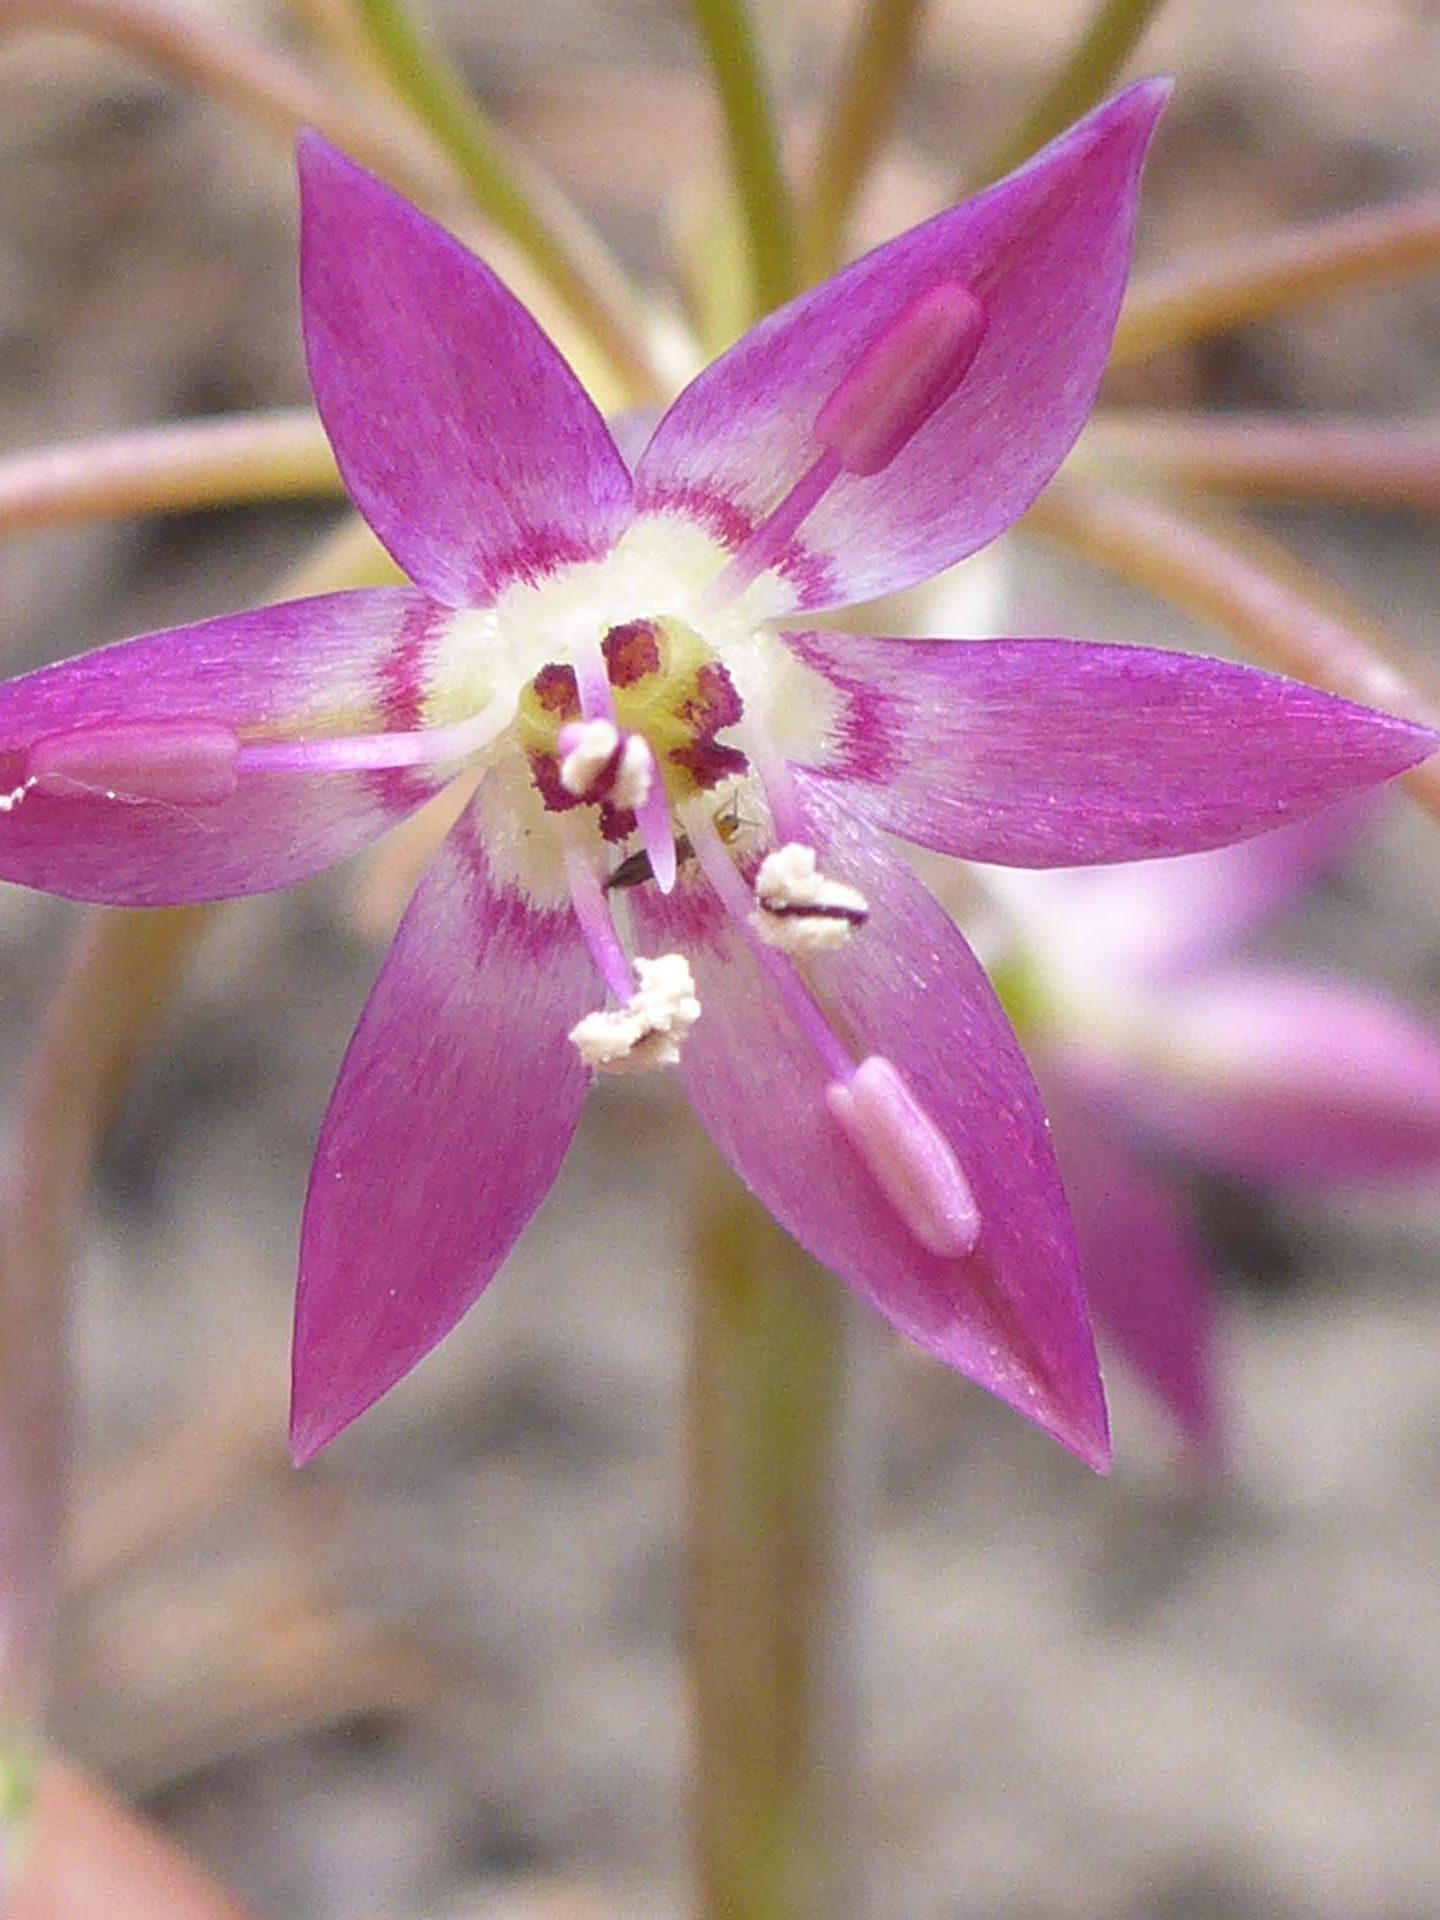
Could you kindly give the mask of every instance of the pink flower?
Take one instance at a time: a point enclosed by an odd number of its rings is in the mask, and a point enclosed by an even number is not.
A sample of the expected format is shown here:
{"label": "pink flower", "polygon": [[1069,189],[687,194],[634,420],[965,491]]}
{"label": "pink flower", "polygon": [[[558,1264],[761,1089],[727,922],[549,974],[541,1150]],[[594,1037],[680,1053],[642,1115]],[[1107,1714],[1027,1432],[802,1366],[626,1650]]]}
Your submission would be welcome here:
{"label": "pink flower", "polygon": [[1427,731],[1230,664],[1064,641],[920,643],[821,632],[811,616],[923,580],[982,547],[1022,512],[1056,470],[1092,405],[1124,285],[1141,161],[1168,89],[1135,86],[990,191],[882,247],[760,325],[681,393],[630,471],[600,416],[545,336],[484,265],[394,194],[314,137],[302,147],[304,329],[314,393],[354,502],[416,586],[332,595],[138,639],[15,681],[0,698],[0,873],[59,893],[137,905],[278,888],[358,850],[460,773],[477,779],[474,796],[416,892],[348,1052],[320,1139],[305,1213],[294,1356],[293,1451],[308,1458],[430,1351],[485,1287],[556,1176],[594,1071],[677,1063],[694,1108],[738,1173],[795,1236],[909,1337],[991,1389],[1097,1467],[1109,1459],[1105,1413],[1073,1240],[1040,1103],[1013,1036],[964,940],[876,829],[963,857],[1044,865],[1178,853],[1240,838],[1400,771],[1435,747]]}
{"label": "pink flower", "polygon": [[1231,958],[1244,935],[1278,915],[1332,862],[1351,836],[1350,809],[1323,815],[1236,848],[1136,867],[990,876],[1019,934],[1000,977],[1011,984],[1030,1056],[1039,1070],[1079,1239],[1084,1279],[1098,1322],[1171,1414],[1201,1462],[1221,1453],[1215,1294],[1201,1239],[1182,1193],[1153,1163],[1159,1153],[1260,1186],[1303,1192],[1395,1180],[1440,1168],[1440,1034],[1374,988],[1286,966]]}

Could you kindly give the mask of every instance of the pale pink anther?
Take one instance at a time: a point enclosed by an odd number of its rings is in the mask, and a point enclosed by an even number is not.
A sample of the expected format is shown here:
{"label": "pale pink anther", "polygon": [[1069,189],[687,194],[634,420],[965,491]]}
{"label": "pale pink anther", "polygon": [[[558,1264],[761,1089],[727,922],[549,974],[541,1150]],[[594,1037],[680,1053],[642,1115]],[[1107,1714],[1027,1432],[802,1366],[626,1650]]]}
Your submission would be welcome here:
{"label": "pale pink anther", "polygon": [[815,440],[836,458],[846,473],[868,477],[883,470],[958,387],[975,360],[986,329],[986,312],[981,299],[963,282],[946,280],[911,301],[865,351],[820,409],[813,431]]}
{"label": "pale pink anther", "polygon": [[862,1062],[850,1080],[833,1082],[826,1090],[826,1106],[914,1238],[925,1248],[940,1256],[962,1258],[973,1251],[980,1236],[981,1220],[973,1192],[952,1149],[892,1063],[881,1055],[871,1055]]}
{"label": "pale pink anther", "polygon": [[214,721],[156,720],[113,722],[56,733],[36,741],[26,761],[26,786],[53,798],[99,797],[187,806],[216,805],[235,793],[240,740],[233,729]]}

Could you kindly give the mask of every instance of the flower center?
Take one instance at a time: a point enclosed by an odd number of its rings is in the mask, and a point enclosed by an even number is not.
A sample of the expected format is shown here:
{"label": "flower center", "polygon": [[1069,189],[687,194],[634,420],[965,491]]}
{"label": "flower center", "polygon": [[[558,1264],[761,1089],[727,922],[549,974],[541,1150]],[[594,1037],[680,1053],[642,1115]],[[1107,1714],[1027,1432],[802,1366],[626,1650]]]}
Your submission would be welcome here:
{"label": "flower center", "polygon": [[598,808],[600,830],[608,841],[624,840],[636,831],[641,803],[632,779],[637,759],[629,744],[640,740],[648,749],[665,814],[749,769],[744,753],[717,737],[742,719],[743,706],[728,672],[699,634],[678,619],[661,617],[627,621],[605,633],[594,668],[556,663],[543,667],[520,694],[516,735],[546,809],[563,813],[588,804]]}

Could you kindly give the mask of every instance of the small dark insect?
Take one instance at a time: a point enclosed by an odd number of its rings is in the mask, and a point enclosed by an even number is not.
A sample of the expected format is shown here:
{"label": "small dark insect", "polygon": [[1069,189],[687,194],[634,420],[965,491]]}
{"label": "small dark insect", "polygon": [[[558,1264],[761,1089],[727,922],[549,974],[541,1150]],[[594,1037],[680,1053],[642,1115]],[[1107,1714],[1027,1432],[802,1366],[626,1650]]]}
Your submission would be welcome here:
{"label": "small dark insect", "polygon": [[[604,891],[629,890],[650,882],[654,876],[649,854],[642,848],[627,856],[609,875],[603,883]],[[722,841],[729,845],[737,837],[744,823],[739,812],[738,792],[713,818]],[[694,858],[693,847],[687,835],[680,833],[675,840],[677,868],[682,868]]]}
{"label": "small dark insect", "polygon": [[[627,856],[603,882],[604,891],[629,890],[651,881],[654,877],[650,854],[643,847]],[[693,848],[687,836],[682,834],[676,837],[675,843],[677,867],[682,867],[693,858]]]}

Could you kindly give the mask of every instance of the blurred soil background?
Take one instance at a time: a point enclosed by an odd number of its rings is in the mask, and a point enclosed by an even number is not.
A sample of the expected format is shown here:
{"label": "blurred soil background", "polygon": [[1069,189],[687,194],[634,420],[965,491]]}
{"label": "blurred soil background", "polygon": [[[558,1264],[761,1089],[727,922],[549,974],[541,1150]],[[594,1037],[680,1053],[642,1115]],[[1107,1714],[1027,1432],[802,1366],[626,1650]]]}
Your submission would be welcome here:
{"label": "blurred soil background", "polygon": [[[62,1738],[275,1920],[585,1920],[684,1913],[685,1692],[680,1650],[685,1208],[697,1147],[665,1087],[602,1088],[556,1192],[488,1298],[437,1356],[307,1472],[283,1463],[285,1361],[295,1242],[308,1158],[334,1072],[380,953],[355,927],[356,873],[344,873],[222,918],[105,1151],[77,1289],[82,1465],[61,1705]],[[962,1382],[865,1325],[878,1458],[861,1628],[877,1914],[940,1920],[1427,1920],[1440,1906],[1440,1184],[1398,1200],[1287,1210],[1211,1190],[1205,1216],[1226,1274],[1234,1476],[1210,1492],[1186,1486],[1159,1420],[1115,1372],[1119,1470],[1103,1484]],[[261,133],[79,39],[13,33],[0,40],[0,435],[7,450],[160,418],[305,399],[293,290],[290,163]],[[1440,8],[1428,0],[1173,0],[1139,67],[1177,70],[1181,85],[1149,178],[1141,259],[1440,182]],[[449,0],[436,13],[484,94],[599,216],[634,266],[655,273],[678,182],[706,163],[714,127],[676,0],[530,0],[519,9]],[[7,672],[139,629],[258,601],[333,515],[294,507],[14,539],[0,553]],[[1440,284],[1346,300],[1126,374],[1131,400],[1432,416],[1440,399]],[[1016,112],[1082,12],[1071,0],[936,0],[903,130],[908,168],[952,179]],[[1398,804],[1380,843],[1272,945],[1389,980],[1440,1016],[1440,841]],[[1384,517],[1304,512],[1270,518],[1433,654],[1435,528]],[[0,894],[0,1108],[9,1113],[26,1047],[77,910],[11,889]],[[1020,548],[1018,629],[1213,642],[1117,588]],[[811,97],[848,7],[800,0],[785,30],[797,97]],[[252,0],[184,0],[255,32],[300,32]],[[903,168],[874,212],[879,227],[906,218]]]}

